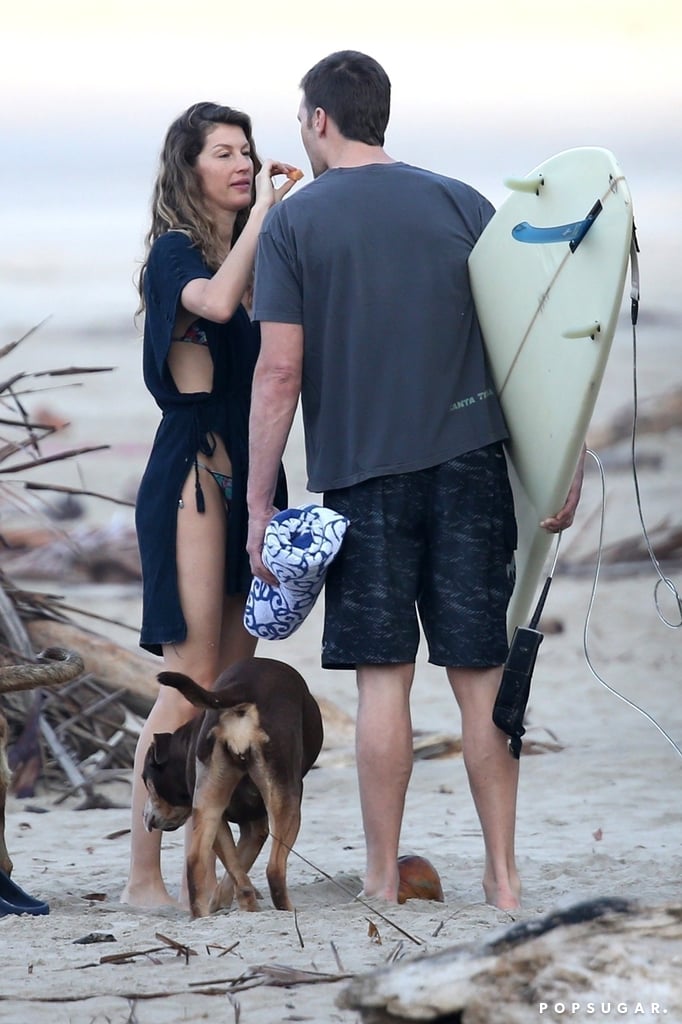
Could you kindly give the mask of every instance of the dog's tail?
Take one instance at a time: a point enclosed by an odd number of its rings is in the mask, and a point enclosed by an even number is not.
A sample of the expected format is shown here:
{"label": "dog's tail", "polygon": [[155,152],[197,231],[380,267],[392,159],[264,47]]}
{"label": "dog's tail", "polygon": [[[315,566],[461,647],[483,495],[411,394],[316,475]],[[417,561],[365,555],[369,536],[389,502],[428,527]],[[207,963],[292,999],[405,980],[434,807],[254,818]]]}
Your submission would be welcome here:
{"label": "dog's tail", "polygon": [[165,671],[157,675],[158,681],[163,685],[169,686],[177,690],[194,706],[202,708],[222,708],[221,704],[214,693],[205,689],[196,683],[189,677],[181,673]]}

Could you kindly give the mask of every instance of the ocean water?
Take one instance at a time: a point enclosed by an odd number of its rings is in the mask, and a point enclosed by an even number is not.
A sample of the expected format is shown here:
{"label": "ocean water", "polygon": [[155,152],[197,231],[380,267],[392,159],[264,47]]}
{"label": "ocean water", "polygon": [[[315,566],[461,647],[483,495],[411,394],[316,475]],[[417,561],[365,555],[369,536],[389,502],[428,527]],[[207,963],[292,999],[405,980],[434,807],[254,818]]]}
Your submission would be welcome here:
{"label": "ocean water", "polygon": [[[140,123],[93,128],[91,136],[62,126],[49,134],[15,130],[10,149],[14,158],[0,162],[0,193],[8,199],[3,210],[3,245],[0,251],[0,348],[48,318],[32,337],[2,360],[3,375],[70,366],[112,367],[111,371],[77,380],[31,377],[29,406],[48,405],[73,422],[69,434],[58,438],[61,445],[107,440],[113,445],[111,459],[126,455],[130,481],[116,485],[131,492],[144,464],[159,415],[142,382],[140,330],[134,319],[137,300],[134,279],[143,250],[151,188],[156,169],[158,142],[165,129],[140,119]],[[416,148],[413,124],[399,124],[386,143],[391,155],[469,181],[498,205],[505,199],[504,177],[526,173],[553,153],[578,145],[605,145],[618,157],[631,189],[641,248],[641,308],[639,382],[642,398],[682,383],[682,291],[679,280],[682,263],[682,191],[680,187],[682,144],[678,133],[654,118],[631,133],[628,126],[603,116],[587,129],[578,121],[559,123],[542,117],[522,131],[518,124],[501,122],[495,132],[466,131],[454,141],[424,125]],[[622,315],[594,416],[602,421],[624,405],[631,394],[632,358],[628,320],[629,301],[626,287]],[[106,453],[63,465],[60,471],[71,482],[109,493],[110,458]],[[281,154],[310,172],[297,135],[289,127],[260,152]],[[304,466],[295,454],[296,500],[306,500]],[[55,480],[54,466],[32,475]],[[300,440],[300,422],[291,436],[294,449]]]}
{"label": "ocean water", "polygon": [[[89,147],[81,132],[47,139],[48,158],[42,152],[46,139],[17,134],[9,148],[15,159],[0,161],[0,192],[5,198],[2,221],[4,243],[0,251],[0,349],[49,317],[35,334],[2,360],[3,378],[68,366],[111,367],[107,372],[76,378],[29,377],[25,386],[28,411],[47,408],[70,422],[69,428],[42,443],[42,453],[105,443],[110,449],[31,469],[21,477],[127,499],[134,497],[160,415],[142,383],[140,332],[133,319],[138,300],[133,281],[142,253],[161,128],[123,132],[119,125],[109,138],[97,135]],[[638,383],[641,401],[651,401],[672,387],[682,387],[682,289],[679,282],[682,263],[682,188],[682,137],[666,123],[637,124],[636,132],[609,120],[585,133],[580,126],[541,120],[531,133],[503,123],[495,134],[464,133],[454,144],[433,132],[416,151],[409,133],[397,131],[386,147],[393,156],[469,181],[498,205],[505,199],[504,176],[524,174],[552,154],[577,145],[604,145],[616,154],[631,189],[641,251],[641,311],[638,335]],[[592,421],[602,424],[631,403],[633,356],[628,318],[629,300],[626,286],[622,314]],[[285,457],[293,504],[308,501],[300,420],[296,419]],[[679,505],[679,476],[666,468],[643,482],[645,502],[654,494],[672,516]],[[114,519],[132,523],[132,511],[94,498],[86,502],[88,518],[105,524]],[[630,495],[612,505],[607,529],[637,532]],[[270,149],[309,171],[304,153],[283,137]],[[583,502],[586,517],[597,500],[596,483],[587,488]],[[23,516],[24,496],[13,486],[14,497]],[[0,520],[12,513],[0,501]]]}
{"label": "ocean water", "polygon": [[[0,253],[0,344],[5,344],[49,315],[48,336],[84,334],[84,339],[112,331],[120,337],[136,337],[133,316],[137,299],[133,281],[141,257],[158,148],[166,124],[140,115],[139,122],[121,121],[89,128],[60,124],[35,134],[30,125],[14,126],[3,141],[6,158],[0,164],[0,192],[5,198],[2,221],[4,242]],[[505,198],[504,176],[524,174],[553,153],[578,145],[603,145],[615,152],[631,188],[642,251],[643,296],[656,308],[672,314],[682,310],[678,268],[682,265],[682,192],[680,185],[682,146],[677,130],[655,113],[635,126],[603,111],[592,119],[576,117],[558,122],[540,111],[534,120],[516,124],[503,118],[485,133],[468,122],[452,138],[424,123],[416,137],[413,123],[399,119],[386,147],[393,156],[469,181],[498,205]],[[289,159],[310,171],[294,126],[270,131],[261,152]]]}

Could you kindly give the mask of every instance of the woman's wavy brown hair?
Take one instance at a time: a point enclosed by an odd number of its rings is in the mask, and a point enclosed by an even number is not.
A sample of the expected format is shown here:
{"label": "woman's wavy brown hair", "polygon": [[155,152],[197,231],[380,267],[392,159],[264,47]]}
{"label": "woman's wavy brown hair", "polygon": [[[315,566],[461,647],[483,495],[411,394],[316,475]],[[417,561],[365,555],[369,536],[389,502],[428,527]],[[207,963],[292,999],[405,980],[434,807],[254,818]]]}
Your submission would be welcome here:
{"label": "woman's wavy brown hair", "polygon": [[[233,108],[210,102],[200,102],[191,106],[173,122],[167,132],[161,153],[158,173],[153,190],[151,206],[151,226],[145,238],[145,254],[138,276],[137,285],[140,296],[138,314],[144,311],[144,279],[150,249],[154,241],[163,234],[172,230],[181,231],[188,235],[200,251],[209,267],[216,271],[227,255],[224,243],[220,239],[215,225],[207,214],[196,169],[197,159],[203,148],[208,133],[218,125],[236,125],[244,131],[254,165],[254,180],[261,167],[253,139],[251,120],[248,115]],[[241,232],[250,214],[250,206],[237,214],[232,240],[233,245]],[[251,206],[255,199],[255,185],[252,185]]]}

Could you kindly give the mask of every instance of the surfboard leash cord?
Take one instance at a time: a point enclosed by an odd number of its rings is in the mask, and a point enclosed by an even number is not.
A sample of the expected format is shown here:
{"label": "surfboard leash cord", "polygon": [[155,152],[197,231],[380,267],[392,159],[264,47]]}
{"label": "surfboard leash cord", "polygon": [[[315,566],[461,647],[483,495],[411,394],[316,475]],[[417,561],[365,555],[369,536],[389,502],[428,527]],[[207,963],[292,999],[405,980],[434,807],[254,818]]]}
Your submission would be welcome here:
{"label": "surfboard leash cord", "polygon": [[601,490],[601,505],[599,537],[595,570],[583,631],[583,652],[589,670],[594,677],[607,691],[644,717],[648,722],[654,726],[673,748],[682,759],[682,749],[678,744],[651,714],[612,686],[597,672],[590,657],[588,640],[590,624],[595,601],[601,565],[606,504],[606,491],[604,467],[598,455],[592,450],[588,448],[585,452],[595,461],[600,476]]}
{"label": "surfboard leash cord", "polygon": [[[639,292],[638,245],[635,227],[633,223],[633,234],[631,250],[631,306],[633,384],[633,416],[631,436],[631,463],[636,502],[642,533],[650,559],[658,578],[654,587],[654,602],[658,617],[665,626],[672,629],[682,628],[682,599],[673,581],[664,575],[653,548],[644,519],[636,458],[638,411],[639,404],[638,393],[638,365],[637,326],[639,306]],[[679,616],[678,621],[673,621],[666,617],[661,608],[659,596],[659,589],[662,584],[670,591],[676,603]]]}
{"label": "surfboard leash cord", "polygon": [[[643,536],[651,562],[658,576],[654,589],[654,602],[658,618],[667,628],[676,629],[682,627],[682,600],[675,584],[663,572],[653,549],[644,518],[637,468],[636,455],[638,408],[637,326],[640,294],[639,287],[638,244],[634,222],[631,249],[631,314],[633,357],[633,419],[631,437],[631,462],[637,509]],[[622,694],[603,679],[595,669],[590,656],[588,642],[590,622],[595,601],[601,565],[606,504],[606,492],[604,467],[598,455],[587,447],[586,452],[596,462],[601,484],[601,507],[599,537],[595,570],[590,597],[583,630],[583,647],[585,659],[591,673],[608,691],[650,722],[669,743],[681,758],[682,749],[654,717],[641,707]],[[673,621],[665,616],[660,606],[659,591],[661,584],[668,588],[676,602],[680,621]]]}

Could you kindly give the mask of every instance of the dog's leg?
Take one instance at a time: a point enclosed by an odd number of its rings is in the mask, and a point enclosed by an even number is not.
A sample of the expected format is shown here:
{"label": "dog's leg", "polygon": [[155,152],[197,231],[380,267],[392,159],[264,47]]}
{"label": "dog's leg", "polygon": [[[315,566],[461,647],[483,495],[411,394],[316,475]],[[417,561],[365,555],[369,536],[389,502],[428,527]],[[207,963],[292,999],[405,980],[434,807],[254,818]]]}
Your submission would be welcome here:
{"label": "dog's leg", "polygon": [[223,822],[223,812],[238,781],[239,775],[225,770],[225,765],[215,762],[225,760],[215,756],[218,751],[214,748],[209,766],[197,761],[196,779],[192,811],[192,834],[186,861],[188,893],[192,917],[201,917],[209,915],[212,896],[215,888],[211,881],[213,851],[217,850],[226,865],[236,856],[232,834]]}
{"label": "dog's leg", "polygon": [[186,864],[188,895],[192,917],[204,917],[210,913],[210,904],[212,892],[212,887],[209,881],[209,869],[208,864],[213,848],[213,836],[217,827],[212,815],[194,811],[192,815],[193,829]]}
{"label": "dog's leg", "polygon": [[[232,904],[234,893],[234,884],[228,866],[231,862],[233,854],[234,842],[230,826],[223,817],[217,833],[214,848],[214,852],[221,862],[225,870],[222,878],[217,885],[211,900],[210,913],[223,909],[229,909]],[[238,846],[236,855],[238,856]]]}
{"label": "dog's leg", "polygon": [[227,761],[219,744],[215,744],[209,767],[198,764],[192,816],[193,824],[193,833],[187,860],[187,875],[190,904],[193,917],[207,916],[210,912],[212,899],[215,891],[208,881],[208,867],[213,850],[217,849],[233,881],[238,903],[241,909],[254,911],[258,909],[255,891],[239,860],[231,831],[223,822],[223,813],[242,774]]}
{"label": "dog's leg", "polygon": [[250,772],[252,778],[258,787],[267,808],[269,828],[272,839],[271,851],[266,870],[266,874],[273,904],[276,909],[292,911],[294,907],[289,898],[286,879],[287,860],[290,850],[294,845],[300,828],[301,816],[302,781],[291,778],[283,780],[274,777],[267,763],[260,756],[251,767]]}
{"label": "dog's leg", "polygon": [[[240,836],[236,848],[236,853],[243,871],[248,874],[263,846],[269,834],[268,820],[266,816],[254,821],[249,821],[240,825]],[[211,906],[211,911],[229,908],[232,903],[234,891],[234,884],[230,873],[227,869],[225,875],[217,887]],[[227,867],[221,851],[216,850],[220,858]],[[254,892],[257,899],[262,898],[259,892],[254,887]]]}
{"label": "dog's leg", "polygon": [[240,831],[240,837],[237,847],[237,852],[243,868],[246,872],[250,870],[264,845],[269,833],[269,825],[267,815],[256,820],[247,822],[242,825]]}
{"label": "dog's leg", "polygon": [[287,862],[290,850],[294,845],[298,836],[301,821],[300,808],[301,794],[300,789],[296,792],[290,791],[278,792],[273,800],[270,821],[270,829],[272,836],[272,843],[266,873],[273,903],[276,909],[293,911],[294,907],[289,898],[286,878]]}

